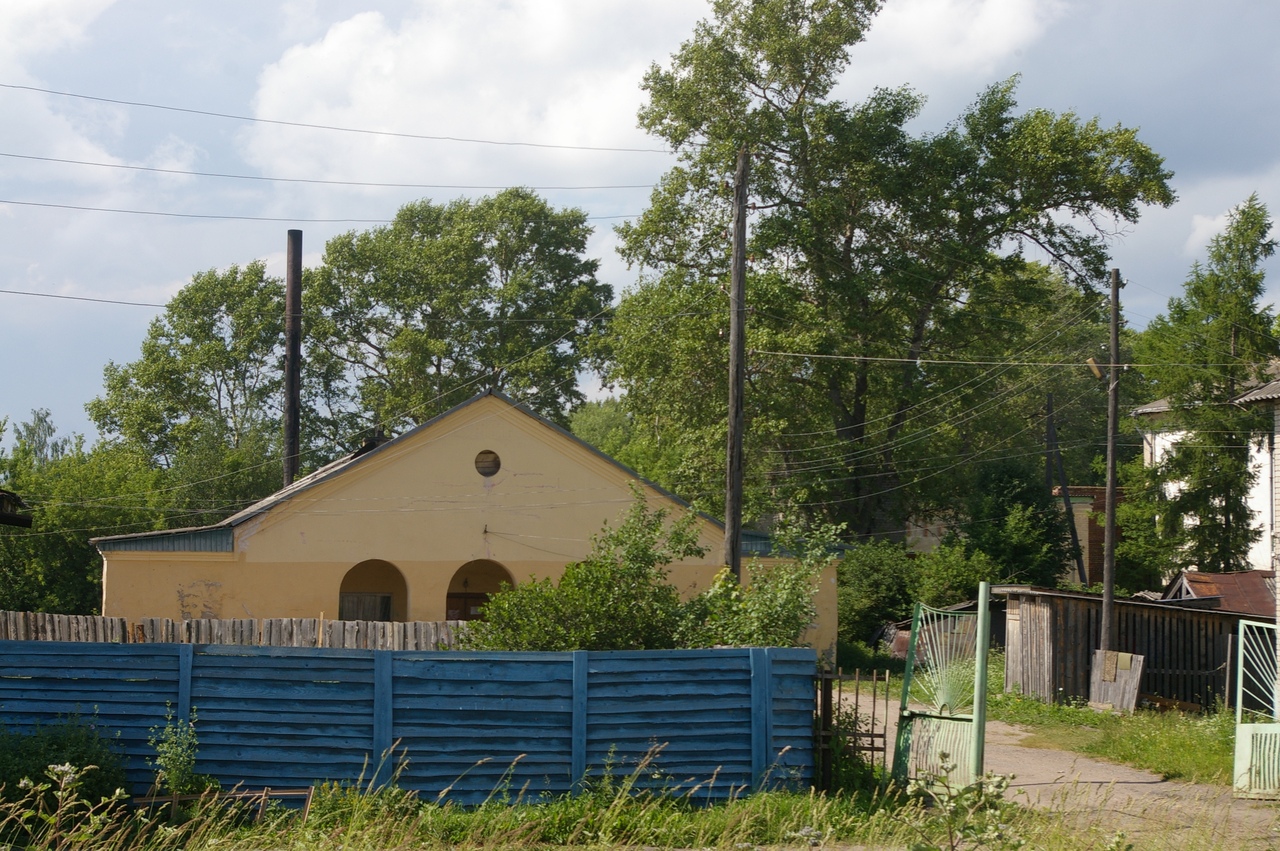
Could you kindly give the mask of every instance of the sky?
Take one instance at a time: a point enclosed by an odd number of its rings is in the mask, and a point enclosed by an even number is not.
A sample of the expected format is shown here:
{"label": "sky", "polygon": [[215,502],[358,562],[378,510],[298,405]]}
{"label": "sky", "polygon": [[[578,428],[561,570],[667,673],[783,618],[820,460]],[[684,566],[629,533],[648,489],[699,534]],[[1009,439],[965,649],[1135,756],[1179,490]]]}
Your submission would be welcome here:
{"label": "sky", "polygon": [[[24,422],[35,408],[49,409],[60,434],[97,436],[83,406],[102,391],[103,366],[136,360],[148,325],[196,272],[264,259],[271,273],[283,276],[287,229],[304,230],[304,265],[318,265],[327,238],[387,222],[409,200],[478,197],[515,185],[534,187],[554,205],[582,207],[596,228],[588,251],[601,261],[600,278],[624,293],[637,275],[616,257],[613,225],[644,210],[650,189],[675,159],[635,126],[642,76],[652,62],[664,63],[711,10],[702,0],[299,0],[174,3],[163,0],[5,0],[0,9],[0,417]],[[923,133],[944,128],[987,86],[1019,74],[1019,104],[1135,128],[1172,171],[1178,202],[1168,209],[1151,208],[1111,244],[1113,262],[1127,281],[1121,298],[1126,321],[1139,328],[1163,310],[1232,208],[1254,192],[1280,214],[1280,4],[1251,0],[888,0],[834,94],[856,102],[878,87],[910,86],[929,98],[913,129]],[[1280,302],[1280,260],[1268,262],[1269,302]]]}

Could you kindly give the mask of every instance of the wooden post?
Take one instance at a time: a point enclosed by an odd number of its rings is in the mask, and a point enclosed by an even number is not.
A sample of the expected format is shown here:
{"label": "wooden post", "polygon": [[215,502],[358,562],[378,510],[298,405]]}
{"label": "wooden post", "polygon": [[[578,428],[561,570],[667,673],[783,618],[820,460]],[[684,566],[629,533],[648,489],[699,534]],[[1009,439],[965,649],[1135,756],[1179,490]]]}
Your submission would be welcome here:
{"label": "wooden post", "polygon": [[1102,613],[1100,627],[1100,650],[1116,650],[1114,614],[1115,554],[1116,535],[1115,520],[1115,508],[1117,487],[1116,444],[1118,425],[1119,335],[1119,290],[1122,284],[1119,269],[1112,269],[1110,275],[1111,292],[1110,299],[1110,359],[1106,456],[1106,497],[1105,506]]}

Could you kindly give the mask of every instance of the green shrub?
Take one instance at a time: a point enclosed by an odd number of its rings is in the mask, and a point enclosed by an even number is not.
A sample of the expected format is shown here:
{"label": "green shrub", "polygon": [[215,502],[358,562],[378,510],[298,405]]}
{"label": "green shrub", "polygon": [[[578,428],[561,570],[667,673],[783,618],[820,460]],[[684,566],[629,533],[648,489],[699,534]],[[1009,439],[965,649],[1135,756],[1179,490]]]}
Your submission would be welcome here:
{"label": "green shrub", "polygon": [[852,548],[844,557],[838,569],[838,614],[840,639],[850,644],[869,641],[874,633],[885,624],[910,618],[914,603],[914,589],[918,569],[913,558],[902,545],[883,541],[871,541]]}
{"label": "green shrub", "polygon": [[967,552],[963,546],[945,543],[932,551],[917,557],[913,589],[915,598],[929,606],[943,608],[975,599],[980,581],[995,582],[1000,580],[1001,568],[995,561],[981,551]]}
{"label": "green shrub", "polygon": [[664,649],[721,645],[746,646],[796,646],[815,618],[816,579],[833,557],[836,527],[805,528],[787,525],[777,537],[782,550],[798,554],[793,561],[772,564],[748,563],[748,583],[740,586],[726,570],[721,572],[709,588],[686,603],[668,580],[665,566],[680,559],[706,554],[698,543],[696,515],[690,513],[669,523],[666,509],[650,509],[639,490],[634,490],[635,500],[616,529],[607,527],[594,539],[592,551],[584,560],[568,565],[558,583],[548,579],[529,581],[515,588],[504,587],[484,606],[484,620],[472,622],[461,640],[467,649],[544,651]]}
{"label": "green shrub", "polygon": [[151,728],[147,744],[156,751],[156,757],[147,761],[156,771],[155,790],[168,794],[183,795],[198,794],[219,788],[219,782],[211,776],[199,774],[195,771],[198,742],[195,726],[197,718],[196,709],[192,707],[189,719],[176,719],[170,704],[166,702],[165,725]]}
{"label": "green shrub", "polygon": [[633,488],[635,500],[617,529],[607,527],[594,538],[592,551],[584,560],[568,565],[558,583],[547,580],[531,581],[513,588],[507,587],[493,596],[484,607],[484,620],[472,622],[463,637],[462,644],[469,649],[547,651],[664,649],[674,647],[683,609],[677,590],[667,580],[665,566],[676,560],[706,553],[699,543],[695,515],[690,513],[668,525],[666,509],[651,510],[638,489]]}
{"label": "green shrub", "polygon": [[[126,787],[123,761],[113,737],[106,735],[96,715],[85,718],[74,713],[49,724],[39,724],[28,732],[15,732],[0,725],[0,800],[12,803],[22,800],[26,795],[23,781],[43,783],[51,766],[70,766],[78,771],[77,788],[79,796],[86,801],[93,802],[113,797],[117,789]],[[49,806],[53,806],[52,791],[48,791]]]}

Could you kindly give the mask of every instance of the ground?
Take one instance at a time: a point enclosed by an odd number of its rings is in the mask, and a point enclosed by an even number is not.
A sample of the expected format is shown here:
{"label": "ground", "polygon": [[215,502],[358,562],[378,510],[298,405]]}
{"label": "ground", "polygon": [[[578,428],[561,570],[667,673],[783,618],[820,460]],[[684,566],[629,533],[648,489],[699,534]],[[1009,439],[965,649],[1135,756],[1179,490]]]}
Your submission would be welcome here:
{"label": "ground", "polygon": [[1058,812],[1085,825],[1101,825],[1107,832],[1122,831],[1132,839],[1154,832],[1176,839],[1174,847],[1207,847],[1263,849],[1280,847],[1280,803],[1235,798],[1228,787],[1170,781],[1150,772],[1088,758],[1069,751],[1025,747],[1020,743],[1028,734],[1004,722],[989,721],[986,728],[986,770],[1014,777],[1008,794],[1021,803]]}
{"label": "ground", "polygon": [[[1103,836],[1121,832],[1143,849],[1142,837],[1160,837],[1159,847],[1186,849],[1280,849],[1280,802],[1236,799],[1229,787],[1164,780],[1160,775],[1083,756],[1070,751],[1023,745],[1031,733],[1002,721],[986,722],[985,770],[1013,778],[1006,795],[1018,803],[1055,812],[1079,827],[1082,832],[1096,827]],[[888,714],[888,740],[893,743],[896,726],[897,701],[891,699]],[[852,695],[844,694],[842,702],[852,709]],[[864,714],[869,710],[864,700],[859,708]]]}

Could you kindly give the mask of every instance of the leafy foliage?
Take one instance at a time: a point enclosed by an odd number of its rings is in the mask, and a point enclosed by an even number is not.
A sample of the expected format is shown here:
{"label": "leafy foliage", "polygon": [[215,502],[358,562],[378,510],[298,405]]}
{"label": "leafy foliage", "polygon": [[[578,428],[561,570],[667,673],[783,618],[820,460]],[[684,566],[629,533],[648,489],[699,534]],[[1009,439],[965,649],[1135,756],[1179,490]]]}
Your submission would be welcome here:
{"label": "leafy foliage", "polygon": [[[1262,261],[1275,253],[1276,241],[1269,236],[1273,225],[1266,207],[1253,195],[1231,212],[1226,230],[1210,241],[1207,265],[1194,264],[1181,296],[1170,300],[1167,313],[1152,321],[1138,340],[1137,353],[1154,382],[1156,392],[1168,400],[1170,410],[1157,427],[1180,433],[1172,449],[1157,463],[1156,478],[1160,493],[1145,492],[1145,499],[1161,501],[1160,533],[1170,538],[1175,567],[1217,572],[1248,569],[1248,551],[1261,534],[1246,500],[1257,475],[1250,465],[1250,448],[1271,424],[1266,406],[1233,404],[1240,393],[1267,379],[1267,367],[1280,353],[1280,341],[1272,334],[1276,316],[1259,302],[1265,292]],[[1140,521],[1157,513],[1150,506],[1128,518]]]}
{"label": "leafy foliage", "polygon": [[600,331],[612,289],[596,280],[597,261],[583,257],[591,230],[581,209],[555,209],[528,189],[511,189],[477,201],[459,199],[440,206],[424,199],[401,207],[392,225],[338,236],[328,241],[322,266],[306,274],[304,303],[316,393],[335,444],[360,432],[364,425],[378,424],[389,429],[427,420],[477,392],[492,388],[514,395],[541,415],[562,423],[566,410],[583,401],[574,377],[586,364],[581,343]]}
{"label": "leafy foliage", "polygon": [[795,646],[815,618],[816,578],[831,560],[835,530],[813,529],[802,539],[797,531],[784,531],[779,540],[789,550],[800,554],[793,562],[748,564],[748,581],[741,587],[727,570],[720,572],[710,587],[686,602],[682,602],[665,569],[672,561],[706,554],[697,538],[696,515],[689,513],[668,524],[668,509],[651,509],[637,488],[634,502],[616,529],[606,527],[594,540],[592,552],[582,561],[568,565],[558,583],[547,579],[533,580],[493,595],[484,608],[484,620],[472,622],[462,641],[471,649],[520,650],[623,650],[726,645],[753,646]]}
{"label": "leafy foliage", "polygon": [[816,618],[815,594],[822,571],[837,559],[836,550],[838,528],[827,526],[811,527],[791,518],[782,520],[773,539],[776,551],[794,555],[791,559],[769,563],[754,560],[746,565],[746,582],[740,585],[727,569],[720,572],[712,586],[689,601],[682,612],[683,624],[678,643],[682,647],[725,645],[736,646],[795,646]]}
{"label": "leafy foliage", "polygon": [[[748,511],[760,515],[788,503],[827,521],[846,522],[851,535],[899,532],[907,517],[944,507],[965,465],[937,458],[981,458],[1036,442],[1026,429],[1026,409],[1037,411],[1056,380],[1039,370],[1011,366],[981,381],[964,361],[1027,361],[1044,351],[1053,335],[1098,314],[1096,295],[1058,298],[1067,283],[1086,288],[1105,273],[1108,222],[1133,222],[1142,204],[1172,202],[1162,161],[1129,129],[1018,106],[1013,79],[993,86],[941,133],[914,136],[906,129],[923,100],[909,89],[881,90],[859,105],[829,97],[878,3],[801,0],[721,0],[666,65],[650,67],[640,124],[678,150],[681,163],[664,176],[642,218],[619,228],[624,256],[646,274],[619,307],[608,339],[609,378],[624,390],[626,406],[653,441],[679,450],[646,473],[716,511],[723,427],[725,340],[722,333],[728,256],[723,238],[730,212],[726,187],[741,145],[751,149],[753,221],[747,289],[750,305]],[[1056,261],[1061,277],[1025,260],[1016,248],[1034,244]],[[1093,346],[1070,354],[1082,362]]]}
{"label": "leafy foliage", "polygon": [[199,740],[196,731],[197,712],[193,706],[188,719],[175,718],[172,707],[166,702],[165,724],[150,729],[148,744],[156,753],[148,762],[157,770],[154,785],[159,792],[176,795],[190,795],[218,789],[220,784],[215,778],[195,772]]}
{"label": "leafy foliage", "polygon": [[650,509],[637,488],[634,502],[617,528],[606,528],[593,539],[593,549],[586,559],[568,565],[557,584],[548,579],[530,581],[494,594],[484,608],[484,620],[472,622],[464,636],[465,645],[475,649],[532,650],[616,650],[673,648],[681,618],[681,604],[677,590],[667,582],[666,565],[681,558],[704,555],[705,549],[698,544],[696,516],[690,513],[667,525],[667,509]]}
{"label": "leafy foliage", "polygon": [[980,465],[953,528],[954,539],[969,554],[984,554],[999,568],[988,579],[1050,587],[1054,587],[1074,557],[1069,541],[1066,515],[1043,482],[1043,472],[1024,459],[1005,459]]}
{"label": "leafy foliage", "polygon": [[101,442],[90,451],[79,436],[59,437],[47,410],[33,411],[31,421],[17,426],[13,452],[0,451],[0,486],[20,494],[32,508],[33,524],[30,529],[0,525],[0,609],[88,614],[97,611],[101,600],[101,556],[88,540],[93,536],[160,528],[166,498],[162,473],[152,467],[146,456],[129,446]]}
{"label": "leafy foliage", "polygon": [[[51,724],[38,725],[29,732],[17,732],[0,726],[0,801],[17,802],[25,797],[24,787],[44,782],[49,766],[66,765],[85,770],[78,779],[78,792],[91,802],[113,797],[116,790],[126,786],[122,756],[112,738],[106,735],[96,716],[71,715]],[[47,786],[44,791],[47,805],[55,805],[53,790]]]}
{"label": "leafy foliage", "polygon": [[143,447],[160,465],[173,466],[178,456],[210,434],[232,449],[260,434],[278,434],[280,429],[284,297],[282,281],[266,276],[264,263],[258,260],[243,267],[233,265],[221,273],[215,268],[196,275],[167,305],[163,316],[152,321],[138,361],[122,366],[109,362],[104,371],[105,394],[89,403],[87,410],[102,434]]}
{"label": "leafy foliage", "polygon": [[980,582],[996,582],[1002,578],[1002,569],[1000,565],[980,550],[970,553],[963,546],[944,544],[917,559],[918,573],[914,588],[915,597],[921,602],[936,608],[946,607],[975,599]]}
{"label": "leafy foliage", "polygon": [[840,563],[838,570],[838,627],[841,640],[851,643],[868,641],[876,630],[886,623],[902,621],[911,616],[917,572],[913,557],[902,546],[886,541],[872,541],[853,546]]}
{"label": "leafy foliage", "polygon": [[840,639],[850,645],[868,642],[883,625],[909,620],[917,601],[936,607],[945,607],[973,599],[981,581],[998,581],[1001,577],[1001,566],[981,551],[970,552],[959,542],[944,543],[929,553],[912,554],[902,545],[884,541],[873,541],[851,547],[838,568],[838,610]]}

